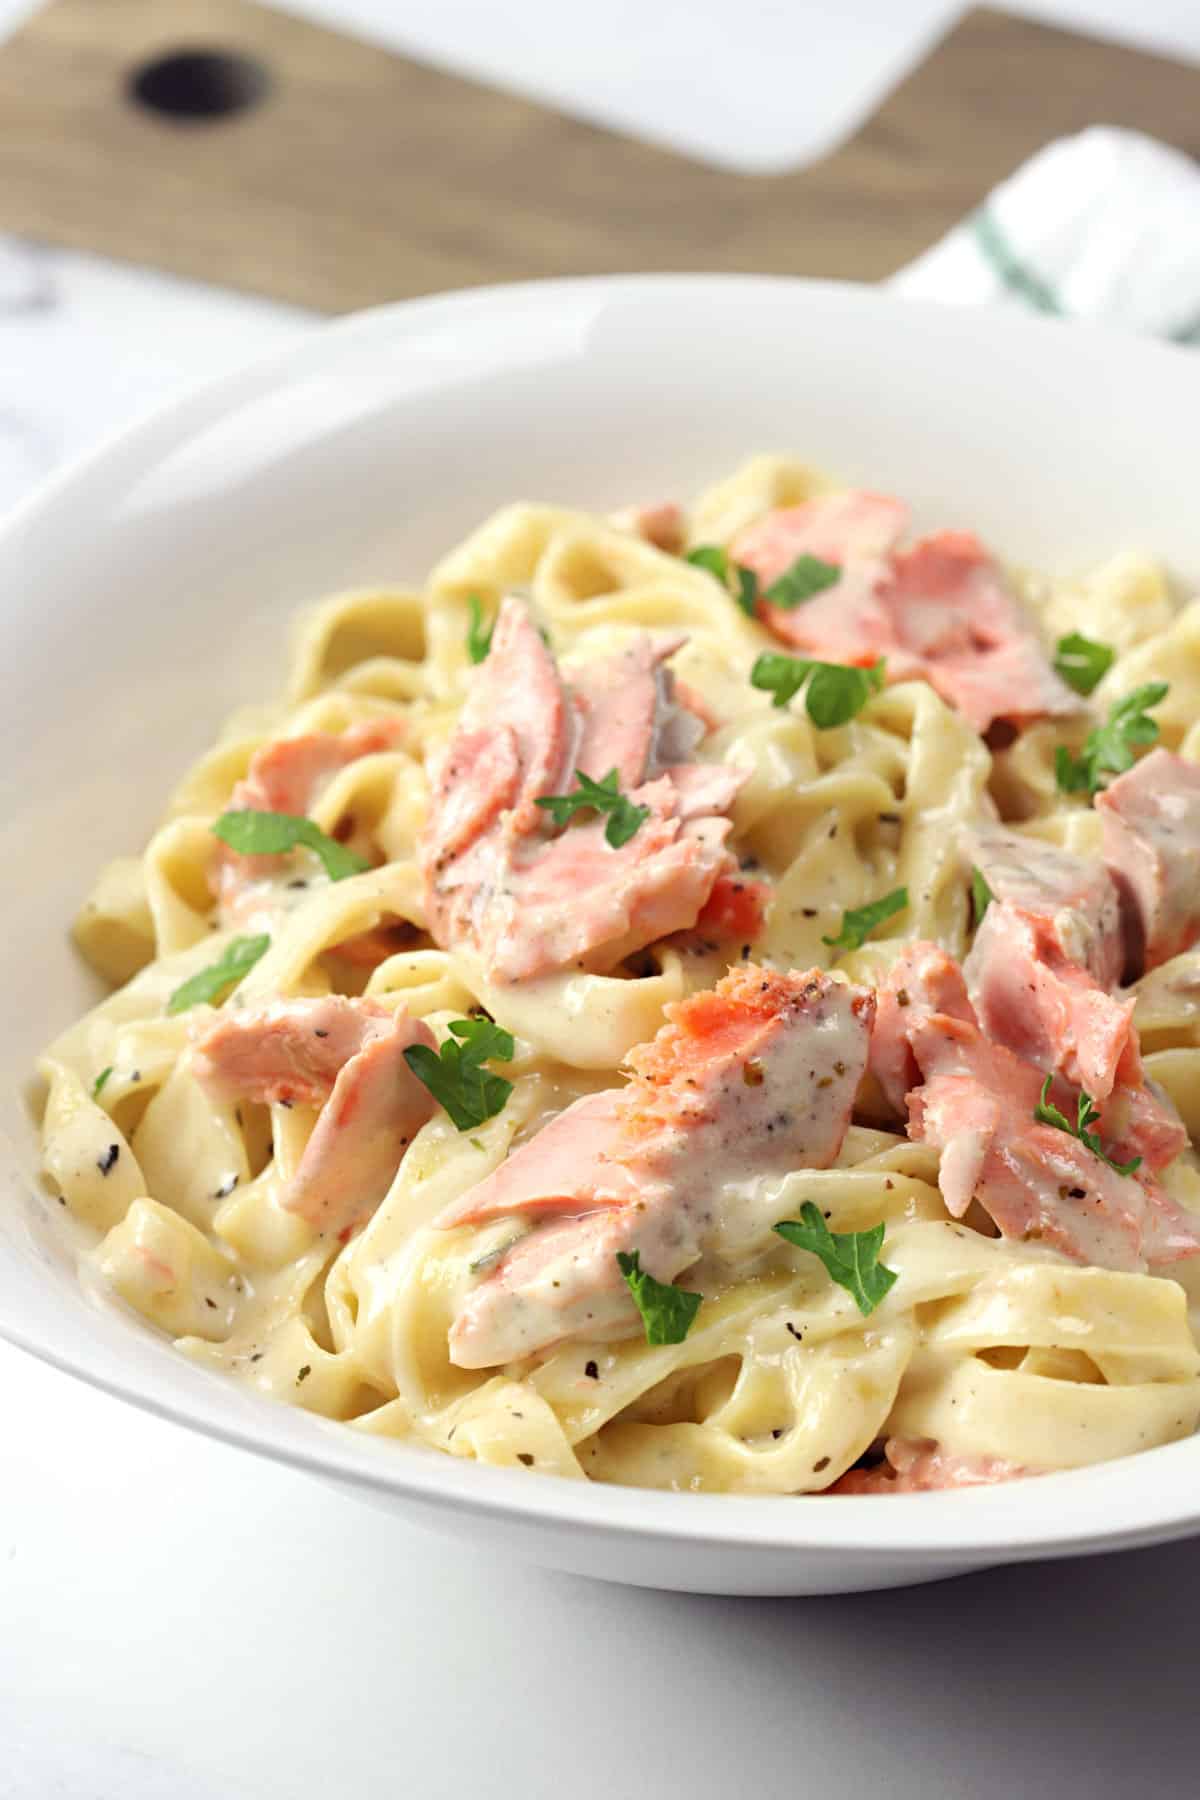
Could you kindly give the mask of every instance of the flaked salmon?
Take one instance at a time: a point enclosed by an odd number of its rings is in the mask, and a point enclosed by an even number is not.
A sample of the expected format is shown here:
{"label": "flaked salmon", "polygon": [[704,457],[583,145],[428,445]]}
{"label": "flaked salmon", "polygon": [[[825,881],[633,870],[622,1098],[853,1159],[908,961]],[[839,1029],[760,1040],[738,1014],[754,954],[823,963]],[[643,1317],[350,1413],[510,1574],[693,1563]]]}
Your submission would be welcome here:
{"label": "flaked salmon", "polygon": [[[683,640],[642,636],[614,657],[560,672],[521,600],[509,598],[502,605],[487,659],[477,670],[456,731],[432,775],[430,814],[419,849],[430,929],[441,945],[476,950],[492,980],[516,982],[569,966],[601,973],[658,938],[694,926],[719,877],[736,866],[724,846],[730,827],[728,810],[745,777],[738,769],[690,760],[706,724],[678,702],[665,662]],[[609,842],[606,818],[594,815],[558,831],[536,801],[575,790],[577,770],[600,783],[615,770],[621,796],[645,814],[623,844]]]}
{"label": "flaked salmon", "polygon": [[223,1013],[193,1048],[193,1073],[211,1094],[224,1101],[243,1099],[269,1104],[321,1106],[320,1114],[280,1204],[324,1233],[343,1235],[361,1225],[385,1197],[411,1139],[434,1111],[434,1099],[404,1061],[404,1049],[417,1043],[436,1049],[435,1037],[424,1023],[370,1001],[333,995],[319,998],[279,1001],[252,1011]]}
{"label": "flaked salmon", "polygon": [[1162,748],[1156,748],[1097,795],[1095,804],[1103,819],[1105,859],[1121,893],[1123,915],[1129,935],[1129,974],[1140,974],[1183,952],[1200,939],[1200,766]]}
{"label": "flaked salmon", "polygon": [[[740,533],[730,548],[733,561],[754,571],[763,592],[785,575],[802,555],[836,566],[839,579],[795,607],[783,607],[763,597],[759,609],[763,621],[780,639],[825,659],[866,666],[899,650],[888,607],[882,597],[890,576],[889,555],[908,528],[909,510],[902,501],[865,491],[851,490],[818,496],[798,506],[772,511]],[[895,669],[888,665],[892,680],[901,678],[912,669]]]}
{"label": "flaked salmon", "polygon": [[1079,712],[1081,703],[1051,667],[1033,629],[998,565],[972,532],[941,531],[894,555],[885,598],[899,645],[908,656],[917,659],[924,678],[982,734],[999,718],[1021,723],[1040,717],[1067,716]]}
{"label": "flaked salmon", "polygon": [[876,993],[876,1012],[869,1050],[869,1066],[892,1110],[903,1118],[906,1114],[908,1093],[918,1085],[921,1075],[912,1047],[912,1034],[930,1016],[939,1015],[975,1022],[963,974],[956,961],[938,945],[922,940],[904,946]]}
{"label": "flaked salmon", "polygon": [[886,657],[889,682],[923,677],[982,734],[999,718],[1020,723],[1039,717],[1068,715],[1080,711],[1080,701],[1053,670],[1032,627],[998,564],[972,532],[940,531],[900,549],[909,514],[901,502],[876,494],[852,490],[820,496],[797,507],[771,512],[741,533],[731,546],[734,561],[754,569],[764,590],[785,576],[798,557],[815,557],[839,570],[836,581],[797,604],[784,605],[764,595],[759,615],[776,636],[818,658],[864,666]]}
{"label": "flaked salmon", "polygon": [[1001,1458],[988,1456],[962,1456],[949,1453],[929,1439],[887,1439],[884,1448],[884,1461],[873,1467],[850,1469],[824,1492],[839,1495],[875,1495],[925,1492],[993,1484],[1033,1475],[1036,1471]]}
{"label": "flaked salmon", "polygon": [[1117,891],[1103,866],[1056,847],[995,825],[980,825],[966,835],[965,854],[984,877],[993,895],[964,966],[972,1004],[985,1034],[1045,1070],[1057,1070],[1101,1101],[1111,1094],[1132,1033],[1133,997],[1116,997],[1109,991],[1120,976],[1123,959]]}
{"label": "flaked salmon", "polygon": [[1057,1073],[1102,1104],[1105,1127],[1117,1162],[1140,1156],[1153,1171],[1162,1170],[1186,1145],[1187,1131],[1169,1098],[1146,1080],[1133,1019],[1135,995],[1113,991],[1125,961],[1117,891],[1107,871],[1097,862],[996,825],[981,825],[968,832],[964,849],[994,894],[963,967],[974,1011],[985,1035],[1043,1071]]}
{"label": "flaked salmon", "polygon": [[[879,1002],[884,1068],[898,1063],[897,1037],[905,1036],[919,1079],[907,1095],[908,1135],[940,1150],[939,1186],[949,1213],[960,1218],[976,1200],[1008,1238],[1040,1238],[1076,1260],[1116,1269],[1138,1269],[1200,1252],[1200,1222],[1177,1205],[1155,1179],[1166,1144],[1149,1136],[1145,1145],[1131,1128],[1128,1097],[1119,1090],[1101,1110],[1093,1128],[1110,1161],[1124,1161],[1132,1140],[1146,1160],[1133,1174],[1121,1174],[1078,1137],[1036,1117],[1046,1072],[983,1035],[955,980],[953,960],[933,944],[910,945],[890,972]],[[1076,1119],[1078,1092],[1060,1078],[1052,1082],[1050,1099],[1069,1122]],[[956,1011],[939,1010],[947,995]]]}
{"label": "flaked salmon", "polygon": [[783,975],[747,964],[730,972],[715,988],[667,1008],[668,1020],[654,1040],[629,1054],[630,1078],[624,1087],[585,1097],[567,1109],[435,1221],[442,1230],[509,1217],[525,1232],[466,1298],[450,1332],[451,1359],[463,1367],[486,1367],[533,1353],[564,1338],[627,1335],[636,1324],[632,1304],[616,1261],[617,1253],[638,1251],[643,1269],[667,1282],[695,1261],[716,1224],[725,1183],[831,1163],[840,1149],[865,1063],[874,1003],[870,994],[817,971]]}
{"label": "flaked salmon", "polygon": [[762,930],[773,890],[770,883],[752,879],[736,871],[730,871],[719,876],[696,922],[696,929],[700,934],[720,940],[732,940],[750,947]]}
{"label": "flaked salmon", "polygon": [[[316,732],[272,740],[254,754],[246,776],[234,786],[228,810],[249,810],[308,816],[331,779],[359,758],[394,749],[404,735],[402,720],[381,718],[354,726],[340,734]],[[210,879],[217,899],[217,915],[221,925],[249,930],[270,930],[289,897],[280,893],[280,876],[287,871],[289,858],[281,854],[242,854],[217,839]],[[336,947],[351,960],[371,967],[380,960],[381,941],[373,934],[361,934]]]}

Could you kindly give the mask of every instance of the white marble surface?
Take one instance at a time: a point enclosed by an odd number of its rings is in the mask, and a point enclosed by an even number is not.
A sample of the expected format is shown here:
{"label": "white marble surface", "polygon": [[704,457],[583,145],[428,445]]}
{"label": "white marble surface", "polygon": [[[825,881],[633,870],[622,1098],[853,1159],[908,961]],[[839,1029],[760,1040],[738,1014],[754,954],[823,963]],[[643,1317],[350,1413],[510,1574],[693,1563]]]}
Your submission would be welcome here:
{"label": "white marble surface", "polygon": [[[907,1797],[1121,1796],[1149,1783],[1163,1797],[1193,1794],[1189,1605],[1200,1583],[1200,1546],[995,1574],[902,1595],[779,1603],[692,1599],[607,1588],[509,1565],[404,1528],[300,1478],[140,1416],[0,1347],[0,1792],[9,1800],[197,1800],[406,1792],[610,1800],[617,1796],[883,1790]],[[770,168],[814,152],[859,117],[953,10],[942,0],[842,0],[839,6],[744,0],[735,13],[721,0],[600,0],[585,7],[552,0],[411,0],[293,0],[294,7],[737,166]],[[286,310],[84,258],[0,240],[0,510],[65,459],[190,382],[234,365],[308,323]],[[1149,0],[1133,15],[1124,0],[1050,0],[1026,10],[1090,24],[1200,59],[1200,10],[1193,0]],[[0,32],[28,8],[27,0],[0,0]]]}

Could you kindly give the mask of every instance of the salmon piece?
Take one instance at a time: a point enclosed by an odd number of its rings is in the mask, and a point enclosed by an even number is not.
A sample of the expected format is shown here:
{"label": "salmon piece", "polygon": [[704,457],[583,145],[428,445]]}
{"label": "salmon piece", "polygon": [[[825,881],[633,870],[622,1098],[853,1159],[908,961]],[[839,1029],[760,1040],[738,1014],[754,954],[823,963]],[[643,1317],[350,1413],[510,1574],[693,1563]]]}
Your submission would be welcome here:
{"label": "salmon piece", "polygon": [[323,1233],[347,1235],[365,1221],[385,1197],[409,1143],[436,1108],[433,1097],[404,1061],[404,1050],[416,1042],[436,1049],[433,1032],[400,1009],[393,1013],[369,1000],[331,996],[272,1003],[256,1011],[225,1014],[195,1045],[192,1071],[211,1094],[222,1100],[248,1099],[264,1104],[310,1104],[323,1108],[280,1203]]}
{"label": "salmon piece", "polygon": [[[271,811],[307,817],[331,777],[361,757],[394,749],[403,735],[404,725],[400,718],[364,722],[340,734],[312,733],[272,740],[253,755],[246,776],[234,786],[229,802],[229,810]],[[262,909],[263,897],[255,884],[268,880],[288,865],[286,855],[242,855],[218,840],[212,873],[220,921],[226,925],[245,924]]]}
{"label": "salmon piece", "polygon": [[983,873],[994,896],[963,967],[975,1013],[985,1035],[1046,1072],[1056,1071],[1102,1106],[1100,1126],[1117,1162],[1140,1156],[1154,1173],[1165,1167],[1186,1144],[1186,1130],[1168,1097],[1146,1084],[1133,1018],[1135,996],[1110,994],[1124,960],[1117,891],[1104,868],[1051,845],[990,824],[973,829],[966,838],[966,854]]}
{"label": "salmon piece", "polygon": [[1163,1090],[1145,1075],[1136,1033],[1132,1031],[1118,1071],[1119,1080],[1101,1107],[1097,1127],[1114,1160],[1123,1163],[1140,1156],[1148,1171],[1158,1175],[1189,1145],[1188,1132],[1175,1106]]}
{"label": "salmon piece", "polygon": [[686,540],[686,519],[682,508],[674,502],[660,502],[630,506],[619,510],[610,515],[610,523],[619,529],[627,531],[669,554],[680,554]]}
{"label": "salmon piece", "polygon": [[1117,892],[1109,875],[1098,862],[1082,858],[1050,843],[996,824],[979,824],[965,834],[965,857],[981,871],[996,901],[1033,920],[1040,926],[1056,958],[1082,967],[1100,987],[1111,988],[1120,980],[1124,957]]}
{"label": "salmon piece", "polygon": [[919,659],[925,679],[982,734],[1000,717],[1020,724],[1039,717],[1078,713],[1082,702],[1052,669],[1035,634],[999,568],[973,533],[941,530],[891,558],[891,577],[882,596],[898,643],[909,656]]}
{"label": "salmon piece", "polygon": [[1095,804],[1102,817],[1105,860],[1120,892],[1123,918],[1129,939],[1128,971],[1132,975],[1148,971],[1191,947],[1200,937],[1200,766],[1162,748],[1156,748],[1096,796]]}
{"label": "salmon piece", "polygon": [[924,678],[982,734],[999,718],[1024,723],[1037,717],[1076,714],[1082,703],[1052,669],[1033,630],[999,568],[973,532],[938,531],[905,550],[897,548],[909,521],[906,507],[889,497],[850,490],[769,514],[740,534],[731,548],[734,560],[754,569],[764,590],[784,574],[798,556],[808,553],[840,567],[838,582],[791,609],[760,603],[760,618],[776,636],[816,657],[865,667],[886,656],[888,681]]}
{"label": "salmon piece", "polygon": [[629,1336],[635,1327],[630,1298],[616,1263],[617,1251],[640,1251],[643,1268],[666,1282],[694,1262],[718,1223],[724,1182],[829,1165],[840,1150],[865,1062],[874,1004],[871,995],[818,972],[783,975],[748,965],[732,970],[714,989],[667,1007],[668,1021],[651,1043],[631,1052],[626,1086],[576,1102],[434,1222],[444,1229],[511,1216],[533,1226],[465,1300],[450,1332],[451,1358],[459,1367],[486,1367],[533,1353],[567,1337]]}
{"label": "salmon piece", "polygon": [[306,815],[331,777],[360,757],[394,749],[404,734],[403,720],[397,718],[366,721],[339,734],[315,733],[277,739],[263,746],[252,758],[246,777],[236,785],[230,803],[231,810],[242,808]]}
{"label": "salmon piece", "polygon": [[495,826],[507,816],[515,816],[525,779],[518,736],[508,725],[499,722],[494,728],[466,729],[460,725],[447,756],[436,768],[430,818],[422,853],[428,865],[439,874],[459,855],[470,850]]}
{"label": "salmon piece", "polygon": [[[952,957],[934,943],[917,942],[904,947],[879,989],[868,1065],[894,1112],[905,1117],[909,1098],[923,1076],[913,1047],[917,1034],[937,1015],[977,1029],[979,1024],[964,979],[971,957],[962,971]],[[1160,1173],[1186,1146],[1187,1131],[1167,1096],[1146,1080],[1135,1030],[1130,1026],[1123,1042],[1114,1083],[1095,1127],[1114,1161],[1125,1163],[1140,1155],[1150,1173]],[[1033,1113],[1046,1073],[1056,1072],[1054,1060],[1036,1064],[1019,1050],[1032,1036],[1026,1021],[1018,1018],[1012,1032],[1016,1044],[1007,1042],[1000,1028],[1010,1023],[1002,1012],[982,1040],[994,1039],[998,1048],[1012,1053],[1010,1060],[993,1071],[998,1091],[1016,1068],[1020,1071],[1020,1108]],[[1061,1078],[1053,1098],[1068,1117],[1075,1118],[1076,1097]],[[977,1095],[972,1103],[983,1110],[985,1126],[993,1114]],[[955,1158],[966,1158],[969,1146],[965,1141],[956,1145]],[[986,917],[1006,903],[993,900]],[[951,1177],[956,1167],[953,1157],[946,1171]]]}
{"label": "salmon piece", "polygon": [[675,701],[673,679],[663,663],[687,641],[683,635],[661,635],[656,639],[643,635],[611,657],[569,667],[570,689],[581,723],[576,765],[595,780],[603,779],[615,766],[622,792],[636,787],[675,764],[686,764],[705,731],[704,722]]}
{"label": "salmon piece", "polygon": [[963,974],[956,961],[936,944],[919,940],[906,946],[895,959],[876,995],[876,1012],[869,1053],[869,1066],[890,1106],[901,1118],[906,1115],[907,1095],[920,1082],[920,1072],[911,1046],[910,1033],[935,1013],[974,1023],[975,1016],[970,1003]]}
{"label": "salmon piece", "polygon": [[394,1030],[394,1014],[374,1001],[332,995],[274,1002],[253,1011],[222,1011],[216,1022],[197,1042],[193,1051],[192,1071],[209,1093],[223,1101],[247,1099],[260,1104],[324,1104],[341,1069],[369,1041]]}
{"label": "salmon piece", "polygon": [[403,1051],[417,1042],[434,1049],[437,1043],[428,1027],[397,1012],[393,1033],[369,1040],[340,1070],[329,1098],[321,1112],[281,1204],[322,1233],[345,1237],[365,1223],[385,1198],[411,1141],[435,1110],[434,1098],[408,1067]]}
{"label": "salmon piece", "polygon": [[508,816],[507,829],[514,833],[537,832],[544,816],[532,805],[538,797],[572,787],[580,729],[554,660],[523,602],[510,597],[501,603],[487,657],[475,672],[452,741],[435,772],[425,856],[434,862],[454,856],[477,840],[488,826]]}
{"label": "salmon piece", "polygon": [[975,1010],[987,1035],[1045,1070],[1058,1070],[1098,1101],[1112,1093],[1133,1028],[1134,997],[1115,998],[1097,984],[1086,970],[1062,957],[1052,927],[1007,905],[992,902],[964,965]]}
{"label": "salmon piece", "polygon": [[802,554],[839,566],[838,582],[789,610],[761,599],[758,613],[769,629],[786,642],[819,657],[867,667],[881,655],[888,656],[891,679],[903,678],[901,668],[894,666],[899,650],[889,610],[880,596],[890,577],[889,555],[907,528],[910,513],[902,501],[865,491],[849,490],[817,497],[797,506],[773,511],[741,532],[730,547],[732,561],[754,570],[764,591],[785,574]]}
{"label": "salmon piece", "polygon": [[892,1438],[884,1444],[885,1461],[875,1467],[849,1470],[824,1492],[831,1495],[868,1495],[925,1492],[993,1484],[1034,1475],[1037,1471],[997,1457],[985,1456],[957,1456],[944,1451],[931,1440]]}
{"label": "salmon piece", "polygon": [[574,1215],[623,1206],[636,1199],[639,1190],[633,1176],[610,1156],[621,1118],[621,1090],[607,1090],[580,1098],[557,1115],[532,1138],[515,1150],[489,1175],[439,1215],[436,1227],[447,1230],[462,1224],[479,1224],[510,1215],[533,1217],[564,1210]]}
{"label": "salmon piece", "polygon": [[[923,1083],[908,1095],[909,1135],[940,1150],[939,1184],[948,1211],[960,1218],[977,1199],[1007,1238],[1038,1237],[1078,1261],[1116,1269],[1139,1270],[1148,1262],[1168,1262],[1200,1252],[1200,1223],[1177,1206],[1145,1169],[1122,1177],[1075,1137],[1034,1117],[1044,1078],[1041,1070],[983,1037],[974,1022],[929,1012],[910,1027],[909,1040]],[[1060,1082],[1051,1091],[1052,1102],[1070,1119],[1074,1120],[1076,1095]],[[1103,1119],[1095,1128],[1104,1142]]]}
{"label": "salmon piece", "polygon": [[772,885],[766,881],[748,879],[735,868],[719,876],[696,922],[696,930],[703,935],[752,944],[763,928],[766,910],[773,893]]}
{"label": "salmon piece", "polygon": [[673,785],[665,778],[632,791],[633,800],[650,808],[650,815],[629,842],[616,849],[607,843],[603,818],[572,826],[556,838],[519,845],[508,865],[506,892],[493,891],[485,920],[476,935],[493,979],[515,982],[532,978],[552,969],[573,966],[599,970],[610,968],[643,947],[694,925],[729,857],[722,846],[730,828],[729,819],[713,817],[690,822],[680,819]]}
{"label": "salmon piece", "polygon": [[[731,826],[727,813],[746,775],[729,766],[688,761],[705,725],[678,702],[665,661],[683,642],[678,637],[638,638],[613,658],[572,668],[563,679],[521,601],[508,599],[501,610],[490,654],[477,672],[460,724],[433,779],[430,818],[419,847],[430,928],[438,944],[474,947],[494,981],[520,982],[568,965],[601,973],[656,939],[693,926],[720,875],[732,866],[723,845]],[[574,790],[576,768],[599,781],[616,769],[621,792],[648,815],[624,846],[608,845],[605,818],[589,816],[558,833],[536,799]]]}

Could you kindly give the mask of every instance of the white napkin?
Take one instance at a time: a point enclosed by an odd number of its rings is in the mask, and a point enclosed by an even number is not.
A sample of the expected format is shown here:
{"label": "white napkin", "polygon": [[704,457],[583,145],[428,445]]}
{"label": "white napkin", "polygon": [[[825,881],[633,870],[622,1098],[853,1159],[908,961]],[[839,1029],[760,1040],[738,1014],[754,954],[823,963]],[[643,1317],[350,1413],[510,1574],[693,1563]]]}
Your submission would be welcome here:
{"label": "white napkin", "polygon": [[1200,344],[1200,166],[1184,154],[1136,132],[1098,126],[1049,144],[995,189],[979,209],[889,283],[903,295],[965,303],[1008,302],[1050,314],[1102,322],[1142,333]]}

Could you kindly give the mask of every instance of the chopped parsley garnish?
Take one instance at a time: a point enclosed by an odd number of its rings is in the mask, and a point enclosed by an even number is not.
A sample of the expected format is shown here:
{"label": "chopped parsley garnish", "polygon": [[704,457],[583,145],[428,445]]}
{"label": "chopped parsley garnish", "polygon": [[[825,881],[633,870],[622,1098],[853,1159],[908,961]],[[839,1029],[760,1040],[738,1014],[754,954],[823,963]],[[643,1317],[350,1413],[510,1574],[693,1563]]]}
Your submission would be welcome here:
{"label": "chopped parsley garnish", "polygon": [[1113,663],[1116,652],[1109,646],[1074,631],[1058,639],[1053,666],[1063,680],[1081,695],[1090,695]]}
{"label": "chopped parsley garnish", "polygon": [[449,1022],[450,1037],[436,1052],[426,1045],[414,1044],[405,1049],[404,1058],[410,1069],[442,1106],[460,1132],[472,1130],[503,1110],[514,1084],[482,1066],[487,1060],[511,1061],[516,1050],[512,1034],[486,1019],[457,1019]]}
{"label": "chopped parsley garnish", "polygon": [[643,1322],[647,1344],[656,1347],[681,1343],[685,1340],[698,1312],[703,1296],[659,1281],[640,1267],[640,1252],[617,1252],[616,1259],[621,1273],[628,1285]]}
{"label": "chopped parsley garnish", "polygon": [[755,688],[773,693],[775,707],[784,707],[804,686],[806,709],[814,724],[821,730],[845,724],[863,708],[872,695],[883,688],[887,662],[882,658],[868,668],[797,658],[781,653],[765,652],[757,658],[751,671],[750,682]]}
{"label": "chopped parsley garnish", "polygon": [[701,544],[686,552],[684,557],[685,561],[710,573],[723,584],[727,583],[729,566],[727,553],[723,547],[718,545]]}
{"label": "chopped parsley garnish", "polygon": [[577,789],[570,794],[555,796],[544,796],[535,801],[538,807],[549,812],[556,826],[565,827],[576,813],[588,809],[606,815],[605,840],[612,848],[620,848],[632,838],[650,814],[649,807],[635,804],[619,792],[618,770],[614,766],[601,781],[596,781],[576,769]]}
{"label": "chopped parsley garnish", "polygon": [[166,1010],[170,1016],[202,1003],[217,1003],[247,975],[271,944],[269,934],[236,937],[229,942],[219,959],[187,980],[170,995]]}
{"label": "chopped parsley garnish", "polygon": [[364,871],[370,866],[366,860],[329,837],[309,817],[287,813],[247,809],[224,812],[212,826],[213,833],[239,854],[249,855],[286,853],[302,846],[317,855],[331,881],[338,881]]}
{"label": "chopped parsley garnish", "polygon": [[906,908],[908,904],[908,889],[902,885],[877,901],[858,909],[844,911],[840,932],[835,937],[823,936],[822,943],[841,950],[855,950],[860,948],[870,934],[878,925]]}
{"label": "chopped parsley garnish", "polygon": [[92,1098],[95,1099],[99,1097],[113,1073],[113,1066],[109,1065],[102,1070],[94,1081],[92,1089]]}
{"label": "chopped parsley garnish", "polygon": [[1104,1150],[1099,1139],[1089,1128],[1101,1116],[1090,1096],[1083,1092],[1078,1096],[1076,1121],[1073,1125],[1068,1119],[1048,1098],[1053,1076],[1047,1075],[1042,1088],[1039,1102],[1035,1108],[1034,1115],[1036,1121],[1050,1125],[1076,1138],[1111,1169],[1123,1176],[1132,1175],[1142,1163],[1142,1157],[1136,1156],[1124,1165],[1114,1161]]}
{"label": "chopped parsley garnish", "polygon": [[[754,570],[744,565],[730,562],[727,552],[722,546],[705,544],[696,546],[684,555],[685,561],[710,573],[729,591],[742,611],[752,619],[756,617],[759,594],[758,578]],[[736,584],[736,593],[731,588],[731,576]]]}
{"label": "chopped parsley garnish", "polygon": [[986,878],[978,867],[972,867],[972,896],[976,928],[981,924],[988,906],[994,897]]}
{"label": "chopped parsley garnish", "polygon": [[1105,785],[1105,775],[1123,773],[1134,765],[1133,746],[1156,743],[1160,730],[1158,722],[1148,716],[1148,709],[1161,703],[1168,693],[1168,683],[1152,682],[1136,688],[1113,705],[1106,723],[1089,732],[1082,752],[1077,758],[1061,744],[1056,751],[1055,769],[1058,788],[1067,793],[1081,792],[1093,795]]}
{"label": "chopped parsley garnish", "polygon": [[752,620],[757,617],[759,594],[759,586],[757,574],[753,569],[743,565],[735,565],[735,573],[737,585],[736,601],[740,608]]}
{"label": "chopped parsley garnish", "polygon": [[789,611],[837,583],[843,574],[841,566],[808,553],[801,553],[787,570],[766,589],[765,597],[771,604]]}
{"label": "chopped parsley garnish", "polygon": [[473,593],[468,596],[470,619],[467,636],[467,650],[471,663],[477,665],[483,662],[489,654],[495,627],[495,620],[490,624],[485,626],[483,622],[482,605],[479,594]]}
{"label": "chopped parsley garnish", "polygon": [[774,1230],[790,1243],[817,1256],[835,1282],[851,1293],[863,1316],[871,1314],[898,1279],[897,1273],[877,1261],[886,1234],[883,1221],[866,1231],[842,1234],[831,1232],[818,1208],[810,1201],[801,1206],[801,1221],[785,1221],[775,1225]]}

